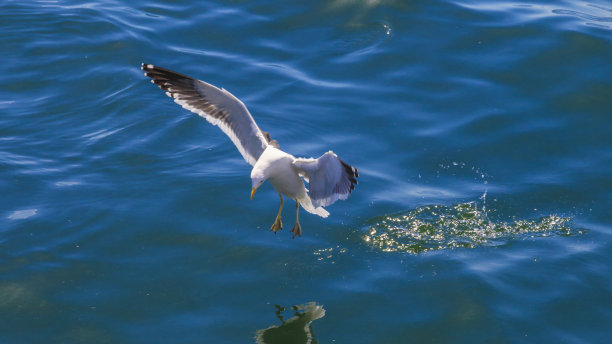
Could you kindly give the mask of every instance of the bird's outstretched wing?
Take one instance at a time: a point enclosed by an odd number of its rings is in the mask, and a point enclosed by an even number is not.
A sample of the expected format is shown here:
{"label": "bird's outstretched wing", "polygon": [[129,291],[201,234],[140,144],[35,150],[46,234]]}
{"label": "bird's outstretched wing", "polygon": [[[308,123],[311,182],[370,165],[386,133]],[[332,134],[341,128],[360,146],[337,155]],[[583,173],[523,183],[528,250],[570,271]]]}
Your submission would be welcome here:
{"label": "bird's outstretched wing", "polygon": [[170,70],[149,64],[143,64],[141,68],[149,78],[163,90],[165,90],[167,95],[184,108],[201,116],[214,125],[218,126],[234,143],[243,157],[249,164],[254,165],[267,146],[269,141],[260,129],[243,103],[229,92],[204,82]]}
{"label": "bird's outstretched wing", "polygon": [[329,151],[317,159],[311,158],[298,158],[293,161],[293,167],[309,182],[309,195],[315,207],[323,206],[327,206],[335,202],[339,199],[347,199],[357,183],[357,179],[359,176],[357,169],[344,162],[333,152]]}

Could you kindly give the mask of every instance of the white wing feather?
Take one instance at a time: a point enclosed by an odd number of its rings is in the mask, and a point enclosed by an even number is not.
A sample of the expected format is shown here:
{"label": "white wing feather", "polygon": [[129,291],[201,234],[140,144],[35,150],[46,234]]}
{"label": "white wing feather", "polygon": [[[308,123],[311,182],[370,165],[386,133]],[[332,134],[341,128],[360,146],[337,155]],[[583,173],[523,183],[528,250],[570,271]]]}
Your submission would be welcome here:
{"label": "white wing feather", "polygon": [[340,159],[331,150],[317,159],[298,158],[293,161],[293,166],[309,183],[309,195],[315,207],[331,205],[339,199],[343,200],[348,198],[357,183],[358,173],[357,169],[349,165]]}

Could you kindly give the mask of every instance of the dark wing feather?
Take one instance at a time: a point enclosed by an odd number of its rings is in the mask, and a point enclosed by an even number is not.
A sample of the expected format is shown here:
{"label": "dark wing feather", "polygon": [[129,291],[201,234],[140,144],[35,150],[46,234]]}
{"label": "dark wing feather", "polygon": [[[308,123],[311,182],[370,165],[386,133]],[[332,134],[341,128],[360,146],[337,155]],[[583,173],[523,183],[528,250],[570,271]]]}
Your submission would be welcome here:
{"label": "dark wing feather", "polygon": [[141,68],[147,76],[178,104],[187,109],[203,117],[214,125],[218,126],[232,141],[247,162],[253,166],[267,146],[269,141],[260,129],[243,103],[229,92],[202,81],[161,67],[143,63]]}

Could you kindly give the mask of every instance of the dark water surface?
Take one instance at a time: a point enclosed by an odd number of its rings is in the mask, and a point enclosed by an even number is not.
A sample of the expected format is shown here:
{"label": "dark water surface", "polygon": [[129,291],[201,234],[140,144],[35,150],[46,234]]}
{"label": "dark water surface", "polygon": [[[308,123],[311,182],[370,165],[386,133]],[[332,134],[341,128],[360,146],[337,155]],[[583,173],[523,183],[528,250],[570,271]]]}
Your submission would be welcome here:
{"label": "dark water surface", "polygon": [[[272,1],[7,1],[0,3],[2,73],[0,77],[0,343],[539,343],[606,343],[612,335],[612,4],[608,1],[423,1],[343,0],[293,3]],[[285,229],[274,236],[269,230],[278,207],[278,197],[268,182],[250,202],[250,168],[220,130],[176,105],[142,75],[140,62],[156,64],[194,76],[229,90],[245,102],[263,130],[269,131],[282,148],[298,156],[318,156],[331,149],[360,170],[360,183],[350,199],[330,206],[327,220],[302,212],[303,237],[292,241],[293,206],[284,211]]]}

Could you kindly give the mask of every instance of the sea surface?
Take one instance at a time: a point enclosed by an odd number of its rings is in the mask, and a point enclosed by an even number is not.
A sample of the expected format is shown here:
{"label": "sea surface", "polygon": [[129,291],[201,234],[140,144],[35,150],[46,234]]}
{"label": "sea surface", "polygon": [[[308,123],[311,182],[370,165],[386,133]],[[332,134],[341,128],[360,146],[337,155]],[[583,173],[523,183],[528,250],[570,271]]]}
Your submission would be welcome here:
{"label": "sea surface", "polygon": [[[612,336],[612,3],[607,0],[488,1],[460,0],[197,1],[193,0],[82,1],[70,0],[23,1],[3,0],[0,7],[0,343],[609,343]],[[283,215],[284,229],[275,235],[269,231],[279,206],[278,195],[267,182],[250,201],[250,168],[221,130],[173,103],[139,69],[142,62],[175,70],[229,90],[246,104],[261,128],[280,143],[281,148],[297,156],[317,157],[331,149],[360,172],[359,184],[349,199],[327,207],[331,214],[327,220],[301,211],[302,238],[292,239],[290,231],[295,219],[293,202],[287,199]]]}

